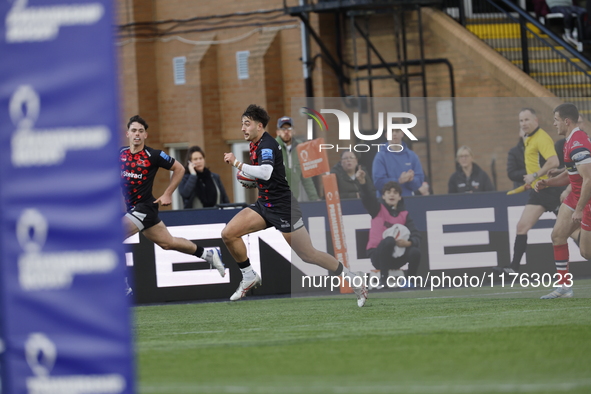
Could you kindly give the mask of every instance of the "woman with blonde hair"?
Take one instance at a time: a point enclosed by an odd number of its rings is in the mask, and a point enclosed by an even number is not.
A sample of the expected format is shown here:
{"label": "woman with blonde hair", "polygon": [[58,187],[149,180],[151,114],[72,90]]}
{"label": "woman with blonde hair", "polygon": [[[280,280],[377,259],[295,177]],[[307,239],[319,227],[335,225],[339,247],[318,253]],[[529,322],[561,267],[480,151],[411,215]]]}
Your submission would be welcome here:
{"label": "woman with blonde hair", "polygon": [[495,189],[489,177],[485,171],[480,168],[477,164],[473,162],[474,156],[471,149],[467,146],[463,146],[458,149],[456,156],[456,172],[451,175],[448,184],[448,193],[468,193],[494,191]]}

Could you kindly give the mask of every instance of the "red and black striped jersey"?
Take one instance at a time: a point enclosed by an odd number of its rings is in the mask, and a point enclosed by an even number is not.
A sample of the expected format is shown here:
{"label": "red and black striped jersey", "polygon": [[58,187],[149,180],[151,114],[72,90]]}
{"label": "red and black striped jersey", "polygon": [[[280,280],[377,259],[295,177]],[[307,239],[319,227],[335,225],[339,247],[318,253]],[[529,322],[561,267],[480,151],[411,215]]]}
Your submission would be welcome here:
{"label": "red and black striped jersey", "polygon": [[124,198],[128,210],[140,202],[145,203],[151,203],[155,201],[152,191],[153,184],[156,173],[160,167],[170,170],[176,160],[165,153],[165,152],[147,147],[136,153],[131,153],[130,147],[124,147],[120,151],[121,185]]}

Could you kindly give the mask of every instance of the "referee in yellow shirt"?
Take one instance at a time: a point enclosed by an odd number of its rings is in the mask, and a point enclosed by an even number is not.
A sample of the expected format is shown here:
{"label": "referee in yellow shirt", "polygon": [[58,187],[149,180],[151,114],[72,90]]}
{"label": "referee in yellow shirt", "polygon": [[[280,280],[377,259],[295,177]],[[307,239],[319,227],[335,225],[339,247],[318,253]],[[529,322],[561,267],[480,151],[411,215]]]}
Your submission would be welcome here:
{"label": "referee in yellow shirt", "polygon": [[519,272],[520,268],[520,262],[526,250],[527,244],[527,233],[537,222],[542,214],[547,211],[557,213],[560,203],[560,195],[565,187],[552,187],[536,192],[533,188],[539,179],[546,179],[548,171],[559,166],[559,161],[552,138],[544,130],[540,128],[535,110],[531,108],[523,108],[519,113],[519,119],[520,127],[526,136],[524,156],[527,175],[523,178],[526,185],[530,185],[531,189],[528,201],[517,225],[517,235],[515,240],[513,258],[509,266],[504,267],[499,270],[506,273]]}

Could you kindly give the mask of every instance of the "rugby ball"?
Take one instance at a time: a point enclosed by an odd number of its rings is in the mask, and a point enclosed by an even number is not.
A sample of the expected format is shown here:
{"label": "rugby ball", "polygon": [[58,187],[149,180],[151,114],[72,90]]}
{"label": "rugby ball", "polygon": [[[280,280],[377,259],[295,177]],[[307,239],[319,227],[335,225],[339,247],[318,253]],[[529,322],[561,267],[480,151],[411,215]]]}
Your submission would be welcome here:
{"label": "rugby ball", "polygon": [[249,176],[241,171],[237,171],[236,178],[244,187],[249,188],[256,188],[257,186],[256,178],[253,178]]}

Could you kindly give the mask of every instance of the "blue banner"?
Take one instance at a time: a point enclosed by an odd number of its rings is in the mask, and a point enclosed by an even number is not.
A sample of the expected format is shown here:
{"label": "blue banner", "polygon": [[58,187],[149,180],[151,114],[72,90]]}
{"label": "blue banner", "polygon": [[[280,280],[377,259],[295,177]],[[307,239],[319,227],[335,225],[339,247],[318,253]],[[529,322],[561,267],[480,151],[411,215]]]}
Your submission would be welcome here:
{"label": "blue banner", "polygon": [[0,159],[0,308],[2,347],[2,393],[134,393],[129,301],[125,297],[124,272],[118,163],[119,137],[116,56],[113,40],[113,10],[111,0],[15,0],[0,2],[0,145],[4,149]]}

